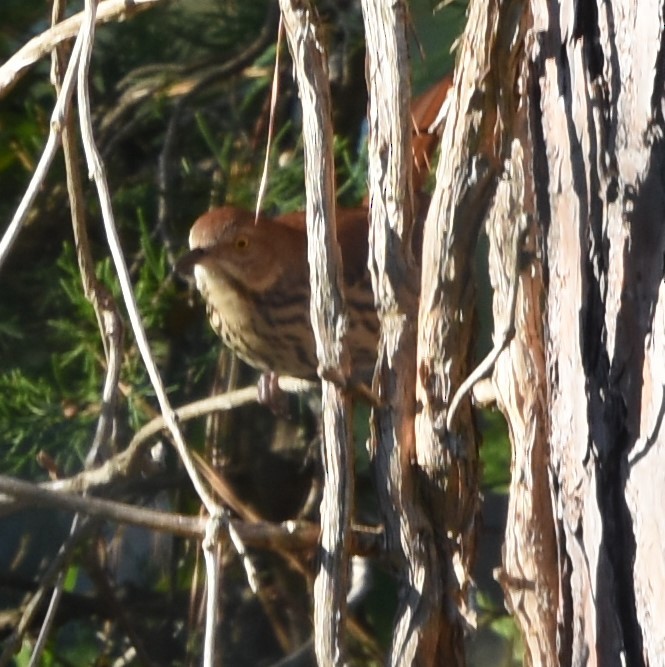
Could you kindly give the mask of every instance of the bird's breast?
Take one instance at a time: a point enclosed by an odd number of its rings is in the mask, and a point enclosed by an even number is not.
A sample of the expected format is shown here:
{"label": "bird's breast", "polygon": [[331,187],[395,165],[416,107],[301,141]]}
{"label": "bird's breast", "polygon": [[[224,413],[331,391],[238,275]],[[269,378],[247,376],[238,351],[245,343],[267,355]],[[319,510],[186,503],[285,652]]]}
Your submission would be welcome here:
{"label": "bird's breast", "polygon": [[259,336],[256,324],[256,309],[247,295],[242,293],[229,282],[218,277],[212,277],[205,267],[196,265],[194,272],[197,286],[206,303],[208,316],[212,327],[227,346],[252,365],[263,370],[268,370],[268,364],[263,361],[261,351],[263,346]]}
{"label": "bird's breast", "polygon": [[197,286],[206,301],[209,319],[213,328],[227,346],[246,362],[257,369],[308,378],[316,376],[316,361],[314,340],[309,321],[309,298],[307,288],[291,294],[289,299],[277,299],[273,293],[255,293],[219,276],[214,276],[203,266],[197,265],[194,272]]}

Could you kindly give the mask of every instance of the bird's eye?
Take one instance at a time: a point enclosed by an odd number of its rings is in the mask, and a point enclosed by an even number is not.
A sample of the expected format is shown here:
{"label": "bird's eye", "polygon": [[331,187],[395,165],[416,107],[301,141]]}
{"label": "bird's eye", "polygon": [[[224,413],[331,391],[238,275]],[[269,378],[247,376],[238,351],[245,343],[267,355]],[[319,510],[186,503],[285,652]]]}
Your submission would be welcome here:
{"label": "bird's eye", "polygon": [[235,244],[236,248],[240,250],[242,250],[248,247],[249,243],[248,239],[246,237],[242,236],[236,239]]}

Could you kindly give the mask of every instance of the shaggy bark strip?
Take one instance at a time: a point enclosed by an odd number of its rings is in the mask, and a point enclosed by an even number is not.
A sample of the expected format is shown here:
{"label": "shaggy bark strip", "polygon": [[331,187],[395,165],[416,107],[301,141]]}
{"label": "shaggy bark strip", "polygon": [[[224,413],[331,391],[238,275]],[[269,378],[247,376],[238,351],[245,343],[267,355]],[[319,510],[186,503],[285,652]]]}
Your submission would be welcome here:
{"label": "shaggy bark strip", "polygon": [[515,3],[505,3],[501,8],[498,23],[498,45],[492,75],[502,134],[500,141],[503,169],[486,224],[489,246],[488,268],[493,291],[494,351],[500,350],[493,369],[490,394],[506,418],[512,447],[511,479],[502,568],[497,577],[503,588],[507,605],[521,629],[525,648],[525,665],[559,665],[556,639],[558,602],[558,559],[548,470],[549,462],[547,396],[547,380],[545,368],[544,323],[543,231],[539,224],[534,179],[543,175],[533,170],[534,138],[533,128],[535,103],[529,94],[536,78],[525,56],[533,42],[529,31],[533,20],[524,1],[519,11],[515,11]]}
{"label": "shaggy bark strip", "polygon": [[439,651],[443,588],[434,540],[434,531],[417,492],[417,470],[414,465],[415,443],[415,366],[418,271],[411,247],[413,215],[410,103],[410,78],[407,45],[407,11],[405,3],[366,0],[362,3],[367,45],[367,76],[369,91],[369,190],[371,206],[370,223],[370,266],[381,326],[381,339],[374,386],[384,406],[372,411],[370,449],[390,550],[404,553],[402,584],[390,660],[392,665],[439,664],[442,656]]}
{"label": "shaggy bark strip", "polygon": [[[324,467],[324,488],[321,509],[321,534],[320,567],[314,588],[315,650],[320,665],[344,665],[345,654],[343,636],[345,622],[353,490],[353,448],[350,424],[350,396],[341,385],[350,375],[350,359],[344,339],[346,328],[345,308],[341,286],[342,262],[336,234],[333,144],[329,83],[326,74],[327,65],[323,46],[317,38],[313,11],[308,1],[280,0],[286,35],[293,61],[303,112],[303,134],[305,153],[305,179],[307,195],[307,222],[311,293],[311,315],[322,383]],[[338,383],[330,382],[329,377],[338,378]]]}
{"label": "shaggy bark strip", "polygon": [[[544,290],[541,259],[538,255],[538,230],[534,223],[532,180],[526,168],[530,163],[523,153],[530,150],[526,129],[522,125],[521,140],[515,139],[504,177],[499,184],[487,228],[489,243],[489,271],[494,292],[493,303],[495,337],[503,335],[509,317],[514,334],[509,345],[497,361],[492,379],[493,393],[509,427],[512,449],[512,469],[502,568],[498,578],[504,590],[506,601],[522,631],[527,665],[558,665],[556,643],[556,612],[558,604],[558,575],[556,546],[548,475],[549,453],[547,437],[548,429],[542,294]],[[508,306],[511,289],[518,289],[515,309],[511,313]],[[524,121],[526,109],[522,106],[519,113]]]}
{"label": "shaggy bark strip", "polygon": [[498,132],[494,82],[490,74],[499,25],[501,3],[476,0],[470,3],[467,26],[463,34],[443,132],[436,184],[424,230],[421,295],[420,299],[416,396],[421,409],[416,418],[417,448],[415,454],[425,484],[428,512],[435,525],[440,578],[444,593],[442,608],[445,616],[441,641],[448,664],[465,664],[462,639],[469,623],[474,623],[474,616],[469,607],[470,573],[475,548],[476,516],[478,508],[478,481],[477,436],[467,396],[462,400],[455,414],[451,433],[445,428],[448,407],[456,391],[472,370],[475,299],[473,280],[473,258],[478,235],[490,202],[498,166],[497,154]]}
{"label": "shaggy bark strip", "polygon": [[550,179],[539,193],[550,217],[547,238],[549,276],[547,362],[550,390],[552,477],[559,537],[562,600],[559,609],[559,643],[564,663],[598,665],[661,664],[664,645],[665,588],[663,502],[665,460],[662,429],[665,331],[663,276],[665,193],[662,176],[665,161],[663,107],[663,6],[656,2],[586,3],[578,7],[562,4],[557,14],[547,2],[532,1],[538,44],[533,56],[540,74],[541,126],[545,151],[535,164],[545,160]]}

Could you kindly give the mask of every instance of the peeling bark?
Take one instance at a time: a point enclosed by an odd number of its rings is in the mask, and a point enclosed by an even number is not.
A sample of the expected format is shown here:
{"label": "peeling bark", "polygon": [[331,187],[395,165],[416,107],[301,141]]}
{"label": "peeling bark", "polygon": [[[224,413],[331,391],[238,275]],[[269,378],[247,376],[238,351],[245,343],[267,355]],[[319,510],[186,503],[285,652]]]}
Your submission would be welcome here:
{"label": "peeling bark", "polygon": [[407,11],[405,3],[386,1],[374,2],[364,0],[363,7],[367,46],[367,75],[369,94],[370,267],[381,327],[381,338],[374,385],[383,405],[372,412],[370,447],[389,550],[401,554],[399,603],[389,663],[395,665],[433,665],[439,663],[443,654],[439,651],[441,590],[432,525],[417,491],[417,471],[413,465],[415,446],[415,366],[418,270],[411,246],[413,223],[409,65],[407,47]]}
{"label": "peeling bark", "polygon": [[534,171],[540,170],[549,176],[536,182],[547,249],[547,369],[549,390],[551,473],[560,557],[559,572],[562,597],[558,609],[560,660],[565,664],[661,664],[663,652],[663,625],[655,607],[662,605],[664,577],[662,562],[663,506],[661,416],[662,412],[663,324],[662,316],[665,189],[663,182],[663,8],[661,3],[588,3],[555,5],[534,1],[532,5],[536,41],[531,55],[539,76],[533,99],[540,101],[535,120],[542,137],[542,152],[534,153]]}
{"label": "peeling bark", "polygon": [[348,577],[354,485],[353,466],[353,440],[350,420],[351,400],[343,385],[350,374],[350,358],[345,339],[345,307],[342,286],[342,261],[336,235],[333,142],[329,84],[327,79],[325,53],[317,37],[317,27],[310,4],[302,0],[279,0],[285,28],[294,64],[303,113],[303,134],[305,154],[305,179],[307,194],[307,229],[311,290],[311,318],[316,341],[319,374],[322,379],[324,486],[321,507],[321,538],[319,571],[314,584],[314,610],[315,650],[319,663],[332,666],[345,664],[344,636],[347,604]]}
{"label": "peeling bark", "polygon": [[435,532],[436,566],[441,592],[440,655],[445,656],[449,664],[464,665],[463,636],[474,619],[468,597],[471,587],[470,571],[474,557],[478,503],[478,439],[468,398],[464,398],[457,409],[449,432],[446,427],[449,406],[457,389],[472,370],[475,295],[473,279],[473,258],[478,235],[491,200],[497,166],[495,136],[497,112],[489,72],[497,34],[499,2],[471,2],[467,27],[462,38],[443,134],[435,188],[425,224],[419,318],[416,398],[420,410],[416,417],[416,460],[419,472],[419,487]]}

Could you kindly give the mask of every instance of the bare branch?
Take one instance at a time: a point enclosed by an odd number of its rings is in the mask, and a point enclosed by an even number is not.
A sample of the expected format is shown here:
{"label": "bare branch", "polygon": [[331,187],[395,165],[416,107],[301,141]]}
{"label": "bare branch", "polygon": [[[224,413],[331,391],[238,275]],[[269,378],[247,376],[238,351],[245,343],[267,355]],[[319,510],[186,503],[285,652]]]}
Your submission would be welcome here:
{"label": "bare branch", "polygon": [[154,388],[165,421],[173,437],[174,443],[185,468],[201,500],[211,515],[216,516],[224,511],[211,496],[200,478],[184,440],[153,357],[141,319],[116,228],[104,166],[94,141],[88,87],[88,73],[94,37],[96,0],[86,0],[85,11],[81,31],[84,36],[84,44],[78,74],[78,98],[81,121],[81,133],[90,175],[96,184],[105,230],[127,310],[138,347]]}
{"label": "bare branch", "polygon": [[370,266],[381,326],[381,340],[376,375],[383,406],[372,411],[371,445],[375,477],[390,548],[400,548],[407,562],[402,561],[402,587],[391,649],[390,665],[437,664],[443,659],[437,652],[443,594],[433,528],[427,516],[415,477],[416,442],[415,435],[416,331],[418,295],[418,270],[411,246],[413,220],[412,159],[410,96],[410,76],[407,43],[408,10],[404,2],[366,0],[362,3],[367,44],[369,101]]}
{"label": "bare branch", "polygon": [[[82,22],[84,12],[79,12],[45,31],[28,42],[0,67],[0,99],[9,92],[11,88],[25,72],[25,70],[47,55],[61,43],[72,38],[79,33]],[[97,23],[104,23],[116,20],[123,20],[135,13],[147,9],[164,0],[108,0],[104,0],[100,3],[96,18]]]}
{"label": "bare branch", "polygon": [[[454,401],[455,391],[471,373],[474,353],[475,305],[474,259],[477,240],[496,186],[496,177],[501,164],[499,131],[501,127],[491,72],[493,60],[501,48],[494,42],[501,9],[514,11],[514,5],[494,1],[472,0],[469,5],[467,26],[462,37],[451,93],[448,98],[436,184],[424,229],[421,291],[420,297],[416,396],[422,409],[416,417],[417,461],[427,479],[429,513],[436,527],[441,580],[445,583],[440,645],[450,660],[459,659],[464,651],[461,639],[467,628],[475,624],[475,613],[469,598],[473,585],[470,572],[475,554],[476,518],[479,502],[478,437],[469,400],[462,391]],[[448,413],[455,429],[454,437],[446,428]]]}
{"label": "bare branch", "polygon": [[[102,397],[102,409],[99,419],[95,437],[86,460],[86,468],[94,463],[98,453],[110,436],[120,374],[123,331],[122,320],[110,291],[100,283],[96,276],[88,237],[82,181],[80,170],[75,117],[70,108],[65,117],[62,130],[62,143],[76,252],[84,294],[93,307],[103,340],[107,363],[107,372]],[[60,43],[52,53],[52,68],[51,77],[57,93],[61,93],[66,47]],[[60,19],[64,8],[64,2],[54,2],[51,19],[54,24]]]}
{"label": "bare branch", "polygon": [[[191,403],[176,410],[176,415],[179,420],[185,421],[200,417],[215,411],[228,411],[245,404],[256,403],[259,398],[257,386],[252,386],[213,396]],[[138,447],[148,439],[166,428],[165,417],[159,416],[145,425],[135,434],[128,448]],[[288,393],[300,394],[310,392],[317,388],[316,383],[296,378],[284,377],[278,377],[278,386],[281,391]]]}
{"label": "bare branch", "polygon": [[92,516],[190,538],[202,539],[205,527],[204,519],[166,513],[90,496],[81,496],[45,488],[0,474],[0,492],[16,498],[27,500],[33,506],[58,507]]}
{"label": "bare branch", "polygon": [[[55,507],[93,517],[149,529],[191,539],[202,540],[206,535],[207,519],[153,510],[111,500],[57,491],[0,474],[0,494],[17,498],[34,507]],[[253,520],[249,522],[232,520],[233,527],[244,544],[254,548],[288,552],[310,550],[316,547],[319,537],[319,526],[307,521],[287,521],[281,524]],[[382,551],[383,534],[379,527],[354,526],[352,544],[354,553],[361,555],[377,554]]]}

